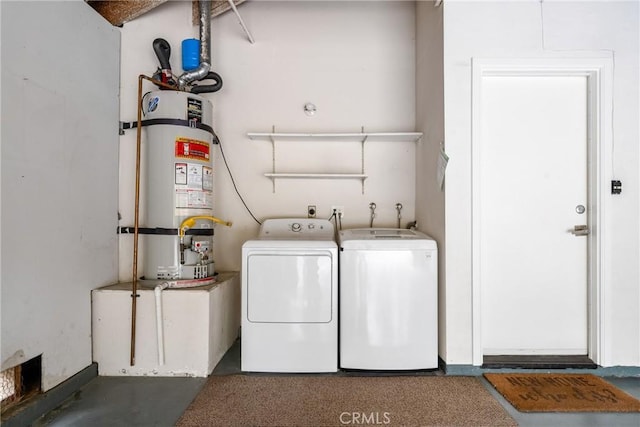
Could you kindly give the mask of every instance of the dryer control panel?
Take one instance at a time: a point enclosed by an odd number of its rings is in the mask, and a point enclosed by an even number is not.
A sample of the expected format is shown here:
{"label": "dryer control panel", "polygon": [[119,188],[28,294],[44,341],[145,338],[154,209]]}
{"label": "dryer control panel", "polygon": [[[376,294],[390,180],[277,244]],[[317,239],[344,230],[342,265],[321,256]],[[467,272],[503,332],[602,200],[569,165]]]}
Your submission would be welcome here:
{"label": "dryer control panel", "polygon": [[329,240],[334,240],[334,228],[332,223],[325,219],[305,218],[280,218],[278,219],[268,219],[263,222],[260,228],[259,237],[273,239],[299,239],[312,240],[316,239]]}

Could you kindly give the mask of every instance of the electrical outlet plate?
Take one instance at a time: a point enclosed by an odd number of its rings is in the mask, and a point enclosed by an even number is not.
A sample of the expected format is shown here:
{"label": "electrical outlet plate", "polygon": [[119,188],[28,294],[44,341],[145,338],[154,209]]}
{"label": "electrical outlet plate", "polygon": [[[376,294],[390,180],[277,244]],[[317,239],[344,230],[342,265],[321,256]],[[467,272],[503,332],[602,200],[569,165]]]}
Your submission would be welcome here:
{"label": "electrical outlet plate", "polygon": [[307,212],[308,218],[316,218],[317,210],[315,205],[308,205],[308,210]]}
{"label": "electrical outlet plate", "polygon": [[330,214],[332,215],[334,212],[335,211],[337,215],[341,218],[345,217],[344,216],[344,206],[341,206],[335,205],[331,207],[331,211]]}

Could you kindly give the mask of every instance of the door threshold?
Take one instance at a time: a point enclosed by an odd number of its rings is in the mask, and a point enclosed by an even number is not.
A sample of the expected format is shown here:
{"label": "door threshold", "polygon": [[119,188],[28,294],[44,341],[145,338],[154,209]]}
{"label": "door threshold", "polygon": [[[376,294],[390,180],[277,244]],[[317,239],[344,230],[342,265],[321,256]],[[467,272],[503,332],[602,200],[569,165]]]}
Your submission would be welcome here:
{"label": "door threshold", "polygon": [[598,367],[587,355],[497,355],[495,356],[484,356],[482,368],[491,369],[509,368],[536,369],[595,369]]}

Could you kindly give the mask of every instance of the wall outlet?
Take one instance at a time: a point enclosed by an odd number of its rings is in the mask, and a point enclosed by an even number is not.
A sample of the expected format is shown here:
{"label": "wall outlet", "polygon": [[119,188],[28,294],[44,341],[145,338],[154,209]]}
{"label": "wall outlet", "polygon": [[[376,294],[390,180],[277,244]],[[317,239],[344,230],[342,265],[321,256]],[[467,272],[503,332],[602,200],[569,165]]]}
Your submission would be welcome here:
{"label": "wall outlet", "polygon": [[316,216],[317,210],[315,205],[308,205],[308,209],[307,212],[308,218],[316,218]]}
{"label": "wall outlet", "polygon": [[344,216],[344,206],[335,206],[335,205],[331,207],[331,210],[330,215],[333,215],[334,211],[335,211],[337,215],[341,218],[345,217]]}

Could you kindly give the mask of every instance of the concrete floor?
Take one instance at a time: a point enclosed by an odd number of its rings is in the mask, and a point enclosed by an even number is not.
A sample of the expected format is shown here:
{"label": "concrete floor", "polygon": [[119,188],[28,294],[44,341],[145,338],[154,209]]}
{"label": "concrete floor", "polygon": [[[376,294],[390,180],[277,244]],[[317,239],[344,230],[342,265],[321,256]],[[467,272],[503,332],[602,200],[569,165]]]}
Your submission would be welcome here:
{"label": "concrete floor", "polygon": [[[33,425],[37,427],[44,426],[124,426],[128,427],[173,426],[204,384],[207,378],[161,378],[139,377],[96,377],[58,408],[40,419]],[[516,410],[483,378],[483,383],[494,397],[502,404],[510,415],[523,427],[545,426],[566,427],[574,426],[623,427],[640,427],[640,413],[521,413]],[[217,366],[212,375],[223,375],[240,373],[240,348],[237,342]],[[608,381],[630,394],[640,399],[640,378],[624,378],[606,377]],[[436,375],[442,373],[430,373]]]}

